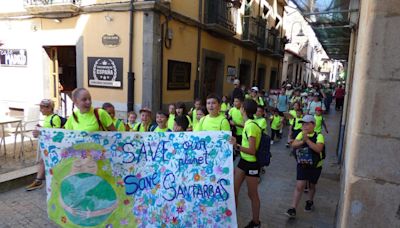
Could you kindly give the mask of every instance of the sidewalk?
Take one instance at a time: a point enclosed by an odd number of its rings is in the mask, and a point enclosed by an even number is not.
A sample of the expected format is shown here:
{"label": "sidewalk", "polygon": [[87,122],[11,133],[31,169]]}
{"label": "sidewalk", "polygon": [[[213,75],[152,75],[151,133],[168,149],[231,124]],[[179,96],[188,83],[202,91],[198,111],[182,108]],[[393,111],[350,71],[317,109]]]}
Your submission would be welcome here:
{"label": "sidewalk", "polygon": [[[339,167],[336,163],[336,148],[340,117],[340,113],[336,113],[333,109],[331,115],[326,115],[326,119],[329,131],[328,135],[325,134],[325,140],[327,147],[327,155],[320,180],[317,186],[317,191],[315,199],[315,210],[309,214],[303,211],[306,194],[303,195],[300,205],[297,211],[297,218],[294,220],[289,220],[284,213],[290,205],[295,184],[296,172],[296,164],[294,158],[289,156],[289,150],[285,146],[285,139],[271,146],[273,155],[271,166],[267,168],[259,187],[261,202],[261,215],[262,227],[281,228],[279,227],[314,228],[325,228],[334,227],[335,221],[335,216],[339,195],[340,188],[339,183]],[[32,228],[41,227],[57,227],[54,223],[48,220],[46,210],[46,195],[45,188],[31,192],[25,192],[24,187],[4,193],[0,194],[0,227],[28,227]],[[238,214],[238,227],[244,227],[251,220],[251,208],[250,201],[247,196],[247,188],[245,182],[241,190],[237,216]]]}
{"label": "sidewalk", "polygon": [[[297,210],[297,216],[295,220],[288,219],[284,213],[290,207],[296,180],[296,160],[291,156],[289,156],[289,149],[285,147],[287,132],[284,132],[284,138],[279,142],[271,146],[271,150],[272,156],[271,165],[266,169],[266,173],[262,176],[262,181],[259,186],[259,192],[261,203],[260,219],[262,223],[262,227],[267,227],[276,228],[281,227],[312,228],[325,228],[334,227],[336,210],[340,193],[340,181],[339,183],[340,171],[338,164],[337,166],[336,152],[338,132],[339,128],[340,114],[331,109],[331,113],[324,116],[328,125],[329,134],[324,133],[325,139],[327,156],[325,160],[321,176],[317,185],[317,192],[314,200],[315,208],[314,212],[308,213],[304,212],[304,208],[307,194],[303,194],[301,201]],[[239,198],[238,215],[238,227],[245,227],[252,217],[250,200],[247,195],[247,187],[245,183],[242,186]]]}

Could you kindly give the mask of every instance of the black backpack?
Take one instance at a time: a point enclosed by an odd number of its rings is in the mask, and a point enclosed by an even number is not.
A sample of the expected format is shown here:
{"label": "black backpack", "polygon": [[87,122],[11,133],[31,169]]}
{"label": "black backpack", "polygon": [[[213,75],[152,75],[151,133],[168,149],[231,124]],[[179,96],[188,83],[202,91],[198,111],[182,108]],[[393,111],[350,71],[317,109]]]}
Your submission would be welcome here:
{"label": "black backpack", "polygon": [[[270,151],[270,146],[271,140],[270,136],[268,136],[258,124],[254,122],[251,123],[254,123],[261,131],[261,138],[260,142],[259,147],[256,152],[256,154],[257,162],[260,167],[269,166],[271,159],[272,155]],[[243,132],[246,134],[246,138],[248,138],[248,137],[246,132]]]}
{"label": "black backpack", "polygon": [[67,119],[63,117],[58,115],[59,114],[53,114],[50,120],[50,124],[53,129],[55,126],[53,122],[53,118],[56,116],[58,116],[60,118],[61,122],[60,128],[63,128],[65,124],[67,121]]}

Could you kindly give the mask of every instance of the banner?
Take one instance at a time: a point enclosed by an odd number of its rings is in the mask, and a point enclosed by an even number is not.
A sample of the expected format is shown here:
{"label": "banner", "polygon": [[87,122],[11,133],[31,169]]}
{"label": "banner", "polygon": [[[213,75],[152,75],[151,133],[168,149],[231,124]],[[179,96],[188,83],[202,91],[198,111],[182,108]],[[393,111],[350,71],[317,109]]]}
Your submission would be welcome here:
{"label": "banner", "polygon": [[196,132],[144,133],[128,132],[124,133],[114,132],[98,132],[70,131],[58,129],[41,129],[39,144],[45,164],[48,213],[50,219],[63,227],[104,227],[108,228],[123,227],[237,227],[233,180],[233,168],[232,147],[229,143],[230,132]]}

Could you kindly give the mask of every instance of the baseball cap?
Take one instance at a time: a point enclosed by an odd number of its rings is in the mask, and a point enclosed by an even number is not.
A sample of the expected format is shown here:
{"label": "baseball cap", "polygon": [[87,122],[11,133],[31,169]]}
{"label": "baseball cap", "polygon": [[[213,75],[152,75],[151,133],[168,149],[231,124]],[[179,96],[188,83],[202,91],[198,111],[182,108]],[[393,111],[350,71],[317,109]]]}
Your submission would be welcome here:
{"label": "baseball cap", "polygon": [[315,118],[311,115],[306,115],[302,118],[303,119],[298,122],[301,123],[311,123],[309,122],[315,123]]}
{"label": "baseball cap", "polygon": [[323,111],[321,107],[320,108],[319,106],[315,108],[315,111]]}
{"label": "baseball cap", "polygon": [[291,87],[292,85],[291,84],[287,84],[286,87]]}
{"label": "baseball cap", "polygon": [[146,112],[150,113],[151,114],[152,113],[151,109],[147,108],[148,107],[144,107],[140,109],[139,112],[139,113]]}
{"label": "baseball cap", "polygon": [[240,83],[241,82],[237,79],[235,79],[233,83],[235,85],[239,85]]}
{"label": "baseball cap", "polygon": [[254,91],[258,92],[258,90],[259,92],[258,87],[252,87],[251,90]]}

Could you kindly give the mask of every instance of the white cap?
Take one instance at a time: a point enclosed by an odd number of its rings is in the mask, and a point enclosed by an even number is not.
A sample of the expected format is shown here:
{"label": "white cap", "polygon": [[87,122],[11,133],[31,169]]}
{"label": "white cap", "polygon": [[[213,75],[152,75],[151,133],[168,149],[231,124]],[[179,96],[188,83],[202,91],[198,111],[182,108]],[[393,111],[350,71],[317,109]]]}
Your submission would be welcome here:
{"label": "white cap", "polygon": [[259,92],[258,87],[252,87],[251,90],[258,92],[258,90]]}
{"label": "white cap", "polygon": [[310,123],[310,122],[314,123],[316,122],[314,117],[311,115],[306,115],[302,118],[303,119],[298,122],[301,123]]}
{"label": "white cap", "polygon": [[290,87],[293,85],[289,84],[286,84],[286,88],[287,87],[291,86]]}
{"label": "white cap", "polygon": [[235,79],[233,83],[235,85],[239,85],[240,83],[241,82],[237,79]]}

